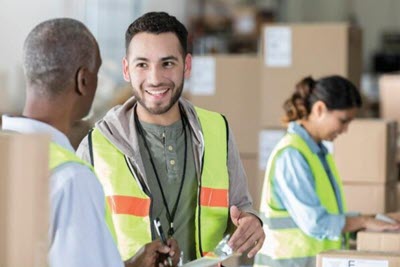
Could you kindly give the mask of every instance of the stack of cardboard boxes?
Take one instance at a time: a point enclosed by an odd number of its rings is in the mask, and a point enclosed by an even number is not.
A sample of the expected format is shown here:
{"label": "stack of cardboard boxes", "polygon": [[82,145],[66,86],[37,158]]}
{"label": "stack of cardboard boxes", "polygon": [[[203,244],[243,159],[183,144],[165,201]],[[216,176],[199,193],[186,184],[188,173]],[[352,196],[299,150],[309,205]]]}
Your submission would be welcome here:
{"label": "stack of cardboard boxes", "polygon": [[378,119],[359,119],[353,121],[350,125],[348,131],[337,139],[334,144],[334,156],[340,176],[344,184],[344,191],[348,210],[370,214],[390,212],[397,210],[397,195],[396,188],[397,182],[396,149],[397,122]]}
{"label": "stack of cardboard boxes", "polygon": [[349,79],[357,86],[360,84],[361,64],[361,30],[346,24],[274,24],[265,26],[263,32],[263,54],[261,76],[261,119],[263,127],[278,127],[282,125],[280,120],[283,114],[282,106],[285,100],[289,98],[294,91],[295,84],[303,78],[307,76],[311,76],[315,79],[328,75],[340,75]]}
{"label": "stack of cardboard boxes", "polygon": [[50,137],[42,135],[26,135],[0,132],[0,245],[0,266],[15,267],[25,266],[40,267],[47,265],[48,234],[48,185],[49,181],[48,154]]}
{"label": "stack of cardboard boxes", "polygon": [[400,232],[378,232],[362,231],[357,233],[357,250],[328,251],[318,254],[317,267],[350,266],[363,266],[386,267],[400,267]]}
{"label": "stack of cardboard boxes", "polygon": [[284,126],[281,121],[284,114],[283,103],[293,94],[296,83],[307,76],[311,76],[315,79],[329,75],[340,75],[349,79],[358,86],[360,82],[361,68],[361,50],[362,34],[359,28],[352,27],[347,24],[272,24],[264,26],[263,33],[263,57],[261,61],[261,120],[262,129],[259,136],[259,176],[264,178],[264,173],[269,156],[273,148],[285,132]]}
{"label": "stack of cardboard boxes", "polygon": [[[382,118],[387,119],[394,120],[400,123],[400,110],[399,106],[400,100],[400,76],[399,72],[394,74],[390,74],[382,75],[379,80],[380,109],[380,114]],[[397,166],[400,167],[400,136],[398,136],[397,143],[397,154],[396,158]],[[400,183],[397,183],[397,189],[398,199],[400,202]],[[400,203],[398,205],[400,208]]]}

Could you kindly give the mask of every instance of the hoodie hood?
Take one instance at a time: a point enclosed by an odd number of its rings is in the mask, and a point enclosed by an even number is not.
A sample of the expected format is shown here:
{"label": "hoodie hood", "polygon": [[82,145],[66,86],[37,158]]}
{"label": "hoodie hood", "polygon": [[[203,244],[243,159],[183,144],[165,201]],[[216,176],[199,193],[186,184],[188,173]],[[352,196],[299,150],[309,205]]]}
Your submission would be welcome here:
{"label": "hoodie hood", "polygon": [[[122,153],[131,158],[136,160],[141,159],[139,148],[138,137],[136,126],[134,122],[134,108],[137,103],[136,99],[133,97],[129,99],[122,105],[117,106],[108,111],[104,118],[96,123],[96,126],[106,138],[116,146]],[[189,122],[192,132],[194,145],[200,145],[203,138],[199,121],[193,105],[181,97],[179,101],[185,112]]]}

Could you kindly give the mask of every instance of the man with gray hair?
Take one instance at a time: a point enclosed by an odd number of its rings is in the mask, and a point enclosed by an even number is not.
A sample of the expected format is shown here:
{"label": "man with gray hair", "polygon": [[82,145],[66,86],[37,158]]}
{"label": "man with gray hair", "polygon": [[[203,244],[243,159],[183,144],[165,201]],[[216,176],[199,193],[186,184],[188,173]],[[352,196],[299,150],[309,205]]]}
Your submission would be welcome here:
{"label": "man with gray hair", "polygon": [[99,48],[95,39],[88,29],[80,22],[73,19],[63,18],[45,21],[36,26],[29,34],[25,41],[23,51],[23,61],[26,80],[27,97],[22,117],[15,117],[3,116],[3,129],[24,133],[45,133],[51,135],[52,141],[50,145],[50,167],[51,171],[50,184],[50,236],[49,262],[50,266],[86,267],[93,266],[99,267],[124,266],[113,239],[113,228],[106,225],[107,213],[103,190],[97,178],[92,171],[90,166],[77,158],[71,145],[66,136],[71,129],[73,123],[86,115],[90,109],[97,88],[97,76],[101,63]]}

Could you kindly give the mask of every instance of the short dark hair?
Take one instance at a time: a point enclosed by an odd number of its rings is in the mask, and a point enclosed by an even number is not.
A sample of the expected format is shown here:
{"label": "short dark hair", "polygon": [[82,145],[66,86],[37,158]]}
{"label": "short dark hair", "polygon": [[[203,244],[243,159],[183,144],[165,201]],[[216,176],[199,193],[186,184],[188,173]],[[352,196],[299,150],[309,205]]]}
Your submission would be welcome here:
{"label": "short dark hair", "polygon": [[166,33],[175,33],[180,43],[184,57],[187,53],[187,40],[188,34],[187,30],[183,24],[174,17],[165,12],[150,12],[143,15],[130,24],[125,34],[125,38],[126,54],[128,51],[129,45],[133,37],[137,34],[143,32],[155,34]]}
{"label": "short dark hair", "polygon": [[24,72],[29,86],[35,89],[35,93],[51,96],[61,93],[74,78],[79,67],[86,66],[93,72],[95,68],[98,46],[95,38],[83,23],[74,19],[66,18],[58,18],[45,21],[37,25],[28,35],[24,43],[23,52],[23,62]]}
{"label": "short dark hair", "polygon": [[303,78],[295,87],[295,91],[290,98],[285,101],[284,105],[284,109],[286,113],[285,117],[283,119],[284,122],[294,121],[300,119],[306,119],[310,113],[313,105],[318,101],[322,101],[326,106],[328,110],[343,110],[353,108],[360,108],[362,104],[362,99],[359,91],[354,84],[347,79],[337,75],[324,77],[318,80],[314,80],[311,76]]}

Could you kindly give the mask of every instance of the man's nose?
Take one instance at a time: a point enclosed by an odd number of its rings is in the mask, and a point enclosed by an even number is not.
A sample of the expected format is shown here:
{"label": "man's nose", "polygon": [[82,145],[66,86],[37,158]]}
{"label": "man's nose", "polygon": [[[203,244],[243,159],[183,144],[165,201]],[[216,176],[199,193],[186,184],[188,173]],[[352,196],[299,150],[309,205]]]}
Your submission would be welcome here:
{"label": "man's nose", "polygon": [[155,66],[155,67],[150,68],[147,79],[149,85],[155,86],[159,85],[162,81],[162,72],[159,68]]}

